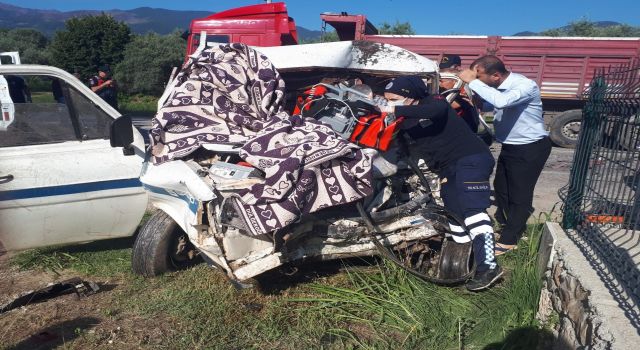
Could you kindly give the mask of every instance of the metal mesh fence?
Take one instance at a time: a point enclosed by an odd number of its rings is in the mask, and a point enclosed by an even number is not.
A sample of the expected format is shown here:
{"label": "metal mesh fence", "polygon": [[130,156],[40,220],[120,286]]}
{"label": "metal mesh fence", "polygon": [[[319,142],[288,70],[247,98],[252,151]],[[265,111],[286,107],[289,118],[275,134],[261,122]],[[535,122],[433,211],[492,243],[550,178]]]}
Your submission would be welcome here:
{"label": "metal mesh fence", "polygon": [[640,62],[634,62],[629,65],[602,69],[596,73],[587,91],[588,99],[584,108],[580,134],[568,185],[561,190],[563,201],[563,228],[572,230],[572,237],[581,248],[618,300],[638,326],[640,298],[640,100]]}

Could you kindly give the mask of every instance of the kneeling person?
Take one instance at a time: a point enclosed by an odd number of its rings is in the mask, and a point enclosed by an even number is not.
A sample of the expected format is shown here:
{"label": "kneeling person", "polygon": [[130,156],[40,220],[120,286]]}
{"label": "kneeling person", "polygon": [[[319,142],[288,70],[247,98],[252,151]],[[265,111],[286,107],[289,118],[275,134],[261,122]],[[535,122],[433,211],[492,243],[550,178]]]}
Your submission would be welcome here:
{"label": "kneeling person", "polygon": [[451,212],[463,219],[469,233],[456,223],[450,223],[453,241],[460,243],[472,242],[476,266],[476,274],[467,284],[467,288],[473,292],[488,288],[502,276],[503,272],[496,262],[494,251],[494,238],[492,225],[486,210],[490,205],[490,188],[489,181],[495,162],[488,148],[457,115],[444,98],[439,95],[430,95],[422,79],[416,76],[406,76],[396,78],[385,87],[385,98],[389,101],[389,105],[380,107],[381,111],[404,117],[402,128],[407,135],[416,142],[411,147],[411,156],[414,160],[423,159],[431,170],[448,181],[442,185],[441,194],[445,207]]}

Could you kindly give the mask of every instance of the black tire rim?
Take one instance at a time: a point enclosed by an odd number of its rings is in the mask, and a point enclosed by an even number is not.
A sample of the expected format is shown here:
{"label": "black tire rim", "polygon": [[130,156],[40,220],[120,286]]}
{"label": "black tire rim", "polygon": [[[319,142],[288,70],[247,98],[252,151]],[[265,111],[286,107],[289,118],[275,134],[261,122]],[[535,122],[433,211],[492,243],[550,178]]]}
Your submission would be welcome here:
{"label": "black tire rim", "polygon": [[169,246],[168,256],[172,266],[178,269],[187,266],[195,261],[196,252],[196,248],[189,240],[188,236],[177,226],[173,233]]}

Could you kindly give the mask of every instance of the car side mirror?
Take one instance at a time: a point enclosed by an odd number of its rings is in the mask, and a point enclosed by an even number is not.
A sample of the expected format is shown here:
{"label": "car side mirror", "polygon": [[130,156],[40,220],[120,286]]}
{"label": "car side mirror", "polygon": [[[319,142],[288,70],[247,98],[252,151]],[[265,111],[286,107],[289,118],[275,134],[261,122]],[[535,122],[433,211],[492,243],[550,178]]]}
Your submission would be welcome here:
{"label": "car side mirror", "polygon": [[133,128],[131,118],[130,116],[122,116],[112,121],[110,129],[110,143],[111,147],[123,147],[123,152],[125,155],[129,155],[133,154],[133,147],[131,146],[134,140],[133,135]]}

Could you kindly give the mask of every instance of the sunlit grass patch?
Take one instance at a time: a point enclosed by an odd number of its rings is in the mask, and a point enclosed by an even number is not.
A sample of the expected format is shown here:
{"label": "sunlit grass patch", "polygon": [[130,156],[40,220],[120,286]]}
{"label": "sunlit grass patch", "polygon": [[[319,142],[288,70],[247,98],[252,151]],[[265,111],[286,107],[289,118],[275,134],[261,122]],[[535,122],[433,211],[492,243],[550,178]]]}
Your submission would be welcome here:
{"label": "sunlit grass patch", "polygon": [[[140,319],[140,328],[150,324],[167,324],[167,329],[156,342],[168,348],[298,349],[302,348],[357,349],[492,349],[535,348],[546,334],[535,319],[541,285],[536,264],[541,225],[531,225],[528,231],[528,240],[520,242],[518,249],[500,258],[499,262],[508,271],[505,280],[487,292],[470,293],[463,287],[442,287],[427,283],[386,262],[377,264],[375,259],[367,260],[364,267],[349,266],[342,273],[341,262],[305,263],[294,277],[275,271],[262,275],[256,289],[236,290],[222,272],[203,264],[184,270],[152,278],[143,278],[132,274],[130,261],[132,238],[64,247],[31,250],[15,256],[12,263],[23,269],[42,269],[59,272],[63,271],[116,280],[115,287],[108,296],[108,307],[104,307],[94,315],[111,320]],[[85,337],[86,345],[98,347],[104,345],[99,338]]]}
{"label": "sunlit grass patch", "polygon": [[154,115],[157,110],[158,97],[154,96],[142,95],[137,95],[127,96],[121,95],[123,96],[119,96],[118,101],[120,111],[124,114],[137,114]]}
{"label": "sunlit grass patch", "polygon": [[115,276],[129,273],[131,266],[130,258],[133,238],[122,238],[70,246],[53,247],[29,250],[16,255],[12,260],[12,264],[23,270],[38,269],[49,271],[58,274],[63,270],[70,269],[85,275],[100,276]]}
{"label": "sunlit grass patch", "polygon": [[[535,318],[541,286],[536,264],[538,243],[541,232],[541,225],[529,226],[529,240],[521,242],[519,249],[501,258],[500,262],[509,274],[504,281],[487,292],[471,293],[462,287],[455,288],[438,286],[424,282],[388,262],[381,265],[376,273],[349,272],[350,282],[347,288],[317,284],[310,287],[318,296],[298,300],[313,303],[316,311],[331,314],[342,323],[331,331],[336,335],[357,340],[362,346],[376,348],[419,348],[426,349],[481,348],[491,343],[498,344],[512,332],[522,329],[537,329],[538,324]],[[535,347],[538,341],[538,334],[527,333],[529,337],[520,337],[515,345]]]}

